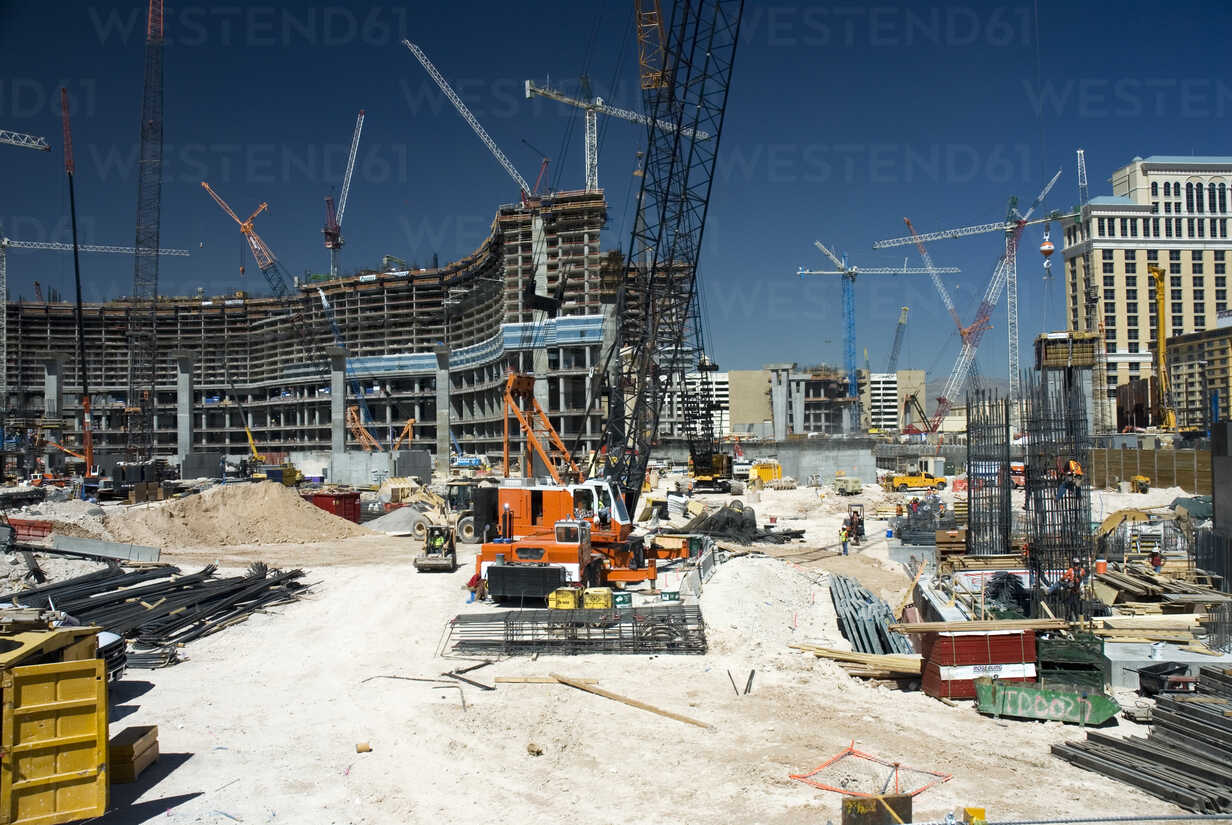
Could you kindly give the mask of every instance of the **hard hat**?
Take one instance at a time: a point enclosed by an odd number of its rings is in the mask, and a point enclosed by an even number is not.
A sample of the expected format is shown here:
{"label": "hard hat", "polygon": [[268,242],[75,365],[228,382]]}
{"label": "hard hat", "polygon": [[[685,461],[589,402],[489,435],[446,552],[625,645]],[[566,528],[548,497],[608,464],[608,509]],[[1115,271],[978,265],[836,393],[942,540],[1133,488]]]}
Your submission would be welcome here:
{"label": "hard hat", "polygon": [[1072,559],[1072,563],[1074,564],[1078,564],[1081,562],[1080,561],[1079,557],[1073,557]]}

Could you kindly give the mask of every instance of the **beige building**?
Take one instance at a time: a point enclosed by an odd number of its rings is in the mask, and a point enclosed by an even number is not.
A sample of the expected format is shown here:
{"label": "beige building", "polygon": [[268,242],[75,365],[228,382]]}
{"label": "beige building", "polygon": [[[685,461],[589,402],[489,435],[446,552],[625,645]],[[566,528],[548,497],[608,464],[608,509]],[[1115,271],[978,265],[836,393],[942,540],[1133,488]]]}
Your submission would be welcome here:
{"label": "beige building", "polygon": [[728,370],[729,417],[732,434],[760,437],[769,437],[773,434],[770,392],[770,374],[768,370]]}
{"label": "beige building", "polygon": [[1167,343],[1168,370],[1178,426],[1183,429],[1206,429],[1213,401],[1218,401],[1218,420],[1226,420],[1232,416],[1232,378],[1229,367],[1229,360],[1232,356],[1232,324],[1196,333],[1170,338]]}
{"label": "beige building", "polygon": [[1232,240],[1229,236],[1229,185],[1232,181],[1232,157],[1153,156],[1134,160],[1111,176],[1113,195],[1090,198],[1077,218],[1064,220],[1063,260],[1065,273],[1067,320],[1069,330],[1098,332],[1106,343],[1106,371],[1095,388],[1097,400],[1108,398],[1118,385],[1151,375],[1156,333],[1155,297],[1148,265],[1158,265],[1168,273],[1165,315],[1167,337],[1191,334],[1215,327],[1217,313],[1228,310],[1227,269]]}

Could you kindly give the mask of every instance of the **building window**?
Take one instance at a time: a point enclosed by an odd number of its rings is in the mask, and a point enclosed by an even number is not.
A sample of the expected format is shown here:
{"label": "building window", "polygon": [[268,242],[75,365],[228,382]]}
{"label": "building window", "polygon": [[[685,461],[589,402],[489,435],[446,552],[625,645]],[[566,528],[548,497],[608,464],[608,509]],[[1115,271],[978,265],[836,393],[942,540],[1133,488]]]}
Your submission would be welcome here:
{"label": "building window", "polygon": [[1195,330],[1205,329],[1206,324],[1204,315],[1194,315],[1194,326]]}
{"label": "building window", "polygon": [[1152,197],[1158,196],[1158,181],[1152,181],[1150,185],[1150,193]]}
{"label": "building window", "polygon": [[1102,270],[1104,274],[1111,274],[1115,273],[1115,265],[1113,262],[1105,261],[1102,265]]}
{"label": "building window", "polygon": [[1216,309],[1217,313],[1223,313],[1227,311],[1227,306],[1226,302],[1220,302],[1216,301]]}
{"label": "building window", "polygon": [[1195,211],[1194,206],[1193,185],[1191,182],[1186,184],[1185,190],[1186,204],[1186,211],[1191,213]]}
{"label": "building window", "polygon": [[1124,265],[1125,273],[1130,274],[1136,273],[1136,260],[1132,259],[1127,259]]}
{"label": "building window", "polygon": [[1214,214],[1217,210],[1217,193],[1216,186],[1213,182],[1208,184],[1208,211]]}
{"label": "building window", "polygon": [[1191,264],[1191,271],[1196,276],[1193,280],[1195,285],[1200,285],[1202,280],[1201,276],[1204,269],[1202,261],[1196,261]]}
{"label": "building window", "polygon": [[1138,328],[1132,327],[1127,330],[1127,340],[1137,340],[1139,336]]}
{"label": "building window", "polygon": [[1214,270],[1215,274],[1220,275],[1225,274],[1226,270],[1226,264],[1222,262],[1216,262],[1214,265]]}
{"label": "building window", "polygon": [[[1197,237],[1201,238],[1205,237],[1205,220],[1200,218],[1196,220]],[[1190,223],[1193,223],[1192,219]]]}
{"label": "building window", "polygon": [[1137,292],[1136,288],[1127,288],[1126,293],[1126,300],[1137,300]]}
{"label": "building window", "polygon": [[1115,277],[1111,276],[1104,276],[1103,281],[1103,285],[1106,287],[1115,287]]}
{"label": "building window", "polygon": [[1178,303],[1183,300],[1183,295],[1182,290],[1178,289],[1172,289],[1171,292],[1171,300]]}
{"label": "building window", "polygon": [[1151,210],[1152,214],[1158,214],[1159,210],[1159,201],[1151,201]]}
{"label": "building window", "polygon": [[1219,234],[1220,238],[1228,238],[1227,229],[1227,219],[1222,218],[1218,220],[1219,226]]}
{"label": "building window", "polygon": [[1102,237],[1107,235],[1106,226],[1105,219],[1101,217],[1097,219],[1098,235]]}
{"label": "building window", "polygon": [[1195,219],[1191,217],[1187,219],[1188,237],[1192,238],[1196,236],[1195,223]]}
{"label": "building window", "polygon": [[1172,202],[1164,202],[1164,214],[1168,214],[1168,215],[1172,214]]}
{"label": "building window", "polygon": [[1172,334],[1181,334],[1183,327],[1183,316],[1179,315],[1172,315],[1171,330]]}
{"label": "building window", "polygon": [[1205,293],[1204,289],[1195,289],[1193,293],[1193,299],[1195,304],[1204,303],[1205,299],[1204,294]]}
{"label": "building window", "polygon": [[1178,276],[1174,276],[1170,278],[1170,283],[1171,287],[1179,289],[1183,286],[1183,279]]}
{"label": "building window", "polygon": [[1131,353],[1138,353],[1140,344],[1136,341],[1128,343],[1128,351]]}
{"label": "building window", "polygon": [[1147,258],[1148,262],[1158,262],[1158,250],[1154,249],[1148,249],[1147,252]]}
{"label": "building window", "polygon": [[1171,220],[1164,220],[1164,225],[1165,233],[1167,238],[1173,238],[1173,228]]}
{"label": "building window", "polygon": [[1138,224],[1139,222],[1137,218],[1130,218],[1130,237],[1138,237]]}
{"label": "building window", "polygon": [[1218,301],[1225,301],[1226,297],[1227,289],[1215,289],[1215,299]]}
{"label": "building window", "polygon": [[1172,192],[1171,187],[1171,182],[1165,182],[1164,184],[1163,193],[1165,197],[1171,196]]}
{"label": "building window", "polygon": [[1226,189],[1226,184],[1220,183],[1218,186],[1218,194],[1219,212],[1223,213],[1229,211],[1227,210]]}
{"label": "building window", "polygon": [[1137,373],[1141,365],[1135,362],[1131,362],[1128,366],[1129,372],[1133,373]]}
{"label": "building window", "polygon": [[1151,221],[1151,232],[1152,236],[1157,238],[1160,237],[1160,218],[1152,218]]}
{"label": "building window", "polygon": [[[1125,308],[1126,313],[1136,314],[1138,311],[1137,301],[1127,301]],[[1128,323],[1136,323],[1136,318],[1134,321]]]}

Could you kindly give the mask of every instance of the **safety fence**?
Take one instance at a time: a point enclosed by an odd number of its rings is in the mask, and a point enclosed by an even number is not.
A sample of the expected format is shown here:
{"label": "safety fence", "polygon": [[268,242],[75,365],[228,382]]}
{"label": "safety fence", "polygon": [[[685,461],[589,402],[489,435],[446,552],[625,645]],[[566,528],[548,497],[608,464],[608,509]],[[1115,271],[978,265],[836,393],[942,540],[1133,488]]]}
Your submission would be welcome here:
{"label": "safety fence", "polygon": [[1130,481],[1136,476],[1147,476],[1150,486],[1157,488],[1179,487],[1192,494],[1212,494],[1211,455],[1209,451],[1188,449],[1168,450],[1145,450],[1125,448],[1096,448],[1091,450],[1090,482],[1096,488],[1114,488],[1121,481]]}

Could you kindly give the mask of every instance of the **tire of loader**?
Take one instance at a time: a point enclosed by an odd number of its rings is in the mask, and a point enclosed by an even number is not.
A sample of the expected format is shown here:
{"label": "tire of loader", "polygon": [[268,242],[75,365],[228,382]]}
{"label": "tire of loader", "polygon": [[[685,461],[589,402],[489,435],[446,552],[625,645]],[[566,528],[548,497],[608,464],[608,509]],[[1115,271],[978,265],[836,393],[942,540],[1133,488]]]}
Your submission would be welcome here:
{"label": "tire of loader", "polygon": [[411,526],[411,532],[413,537],[420,540],[425,539],[430,521],[427,515],[421,513],[417,515]]}
{"label": "tire of loader", "polygon": [[456,532],[457,540],[465,544],[473,544],[479,541],[475,520],[473,516],[466,516],[457,521]]}
{"label": "tire of loader", "polygon": [[730,483],[730,491],[731,495],[736,496],[743,495],[745,491],[745,486],[743,482],[735,481]]}

